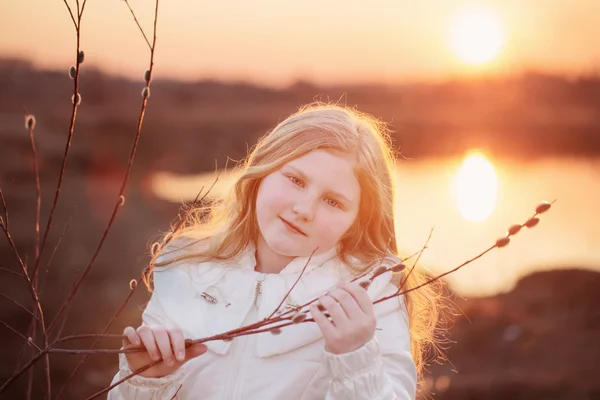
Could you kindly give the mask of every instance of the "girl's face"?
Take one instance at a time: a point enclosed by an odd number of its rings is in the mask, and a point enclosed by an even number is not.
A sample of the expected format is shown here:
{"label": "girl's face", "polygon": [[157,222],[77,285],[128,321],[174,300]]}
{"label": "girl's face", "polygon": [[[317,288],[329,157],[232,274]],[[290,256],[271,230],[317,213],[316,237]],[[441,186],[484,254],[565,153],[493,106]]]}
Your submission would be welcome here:
{"label": "girl's face", "polygon": [[335,246],[353,223],[358,213],[360,201],[360,187],[353,168],[355,163],[347,156],[323,150],[315,150],[284,165],[278,170],[263,178],[258,191],[256,202],[257,220],[262,238],[274,255],[289,257],[309,256],[317,246],[317,253],[325,252]]}

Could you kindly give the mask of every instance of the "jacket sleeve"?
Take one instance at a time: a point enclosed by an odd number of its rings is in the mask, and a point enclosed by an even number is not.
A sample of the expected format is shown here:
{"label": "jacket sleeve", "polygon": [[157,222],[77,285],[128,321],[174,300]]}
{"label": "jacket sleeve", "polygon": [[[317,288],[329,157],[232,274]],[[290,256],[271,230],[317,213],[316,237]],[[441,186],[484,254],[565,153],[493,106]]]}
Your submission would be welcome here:
{"label": "jacket sleeve", "polygon": [[[337,355],[325,351],[324,362],[330,379],[325,400],[357,400],[361,399],[378,400],[414,400],[416,396],[417,382],[416,366],[412,357],[410,347],[410,335],[407,312],[403,301],[398,298],[392,298],[375,305],[378,330],[371,341],[353,352]],[[390,294],[388,290],[384,295]]]}
{"label": "jacket sleeve", "polygon": [[[120,384],[114,388],[108,393],[107,400],[153,400],[174,398],[183,376],[180,368],[178,371],[173,374],[158,378],[148,378],[137,375]],[[169,289],[176,285],[181,271],[173,270],[166,270],[154,274],[154,285],[155,289],[142,315],[142,325],[158,325],[166,327],[174,326],[166,314],[159,300],[160,296],[168,295]],[[132,373],[125,356],[122,352],[119,356],[119,370],[113,379],[111,385]]]}

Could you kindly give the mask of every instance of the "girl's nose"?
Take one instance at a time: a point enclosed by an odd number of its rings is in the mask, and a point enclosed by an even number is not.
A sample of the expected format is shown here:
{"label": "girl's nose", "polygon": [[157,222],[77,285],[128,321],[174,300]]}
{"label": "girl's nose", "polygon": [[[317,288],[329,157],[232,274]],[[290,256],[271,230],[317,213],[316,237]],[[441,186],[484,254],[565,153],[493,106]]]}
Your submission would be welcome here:
{"label": "girl's nose", "polygon": [[293,212],[301,218],[305,220],[310,221],[313,219],[314,215],[315,202],[310,199],[304,199],[304,200],[296,202],[292,208]]}

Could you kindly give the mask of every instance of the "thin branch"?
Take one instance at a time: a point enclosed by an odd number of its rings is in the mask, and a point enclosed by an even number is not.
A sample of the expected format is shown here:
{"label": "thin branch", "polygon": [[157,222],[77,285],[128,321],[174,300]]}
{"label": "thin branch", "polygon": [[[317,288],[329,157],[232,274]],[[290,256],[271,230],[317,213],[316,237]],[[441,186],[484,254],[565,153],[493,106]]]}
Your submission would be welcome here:
{"label": "thin branch", "polygon": [[[46,244],[60,195],[68,158],[68,156],[74,134],[74,130],[75,122],[80,101],[77,99],[81,97],[78,91],[79,84],[80,60],[80,31],[78,27],[77,34],[75,75],[73,79],[74,83],[73,90],[72,110],[69,128],[68,135],[63,155],[62,162],[54,198],[51,208],[40,250],[41,255]],[[34,273],[37,271],[41,257],[38,257],[35,264]]]}
{"label": "thin branch", "polygon": [[20,277],[24,277],[24,275],[18,272],[8,269],[0,267],[0,271],[3,271]]}
{"label": "thin branch", "polygon": [[60,343],[63,343],[67,341],[86,339],[92,338],[101,339],[105,338],[110,339],[123,339],[125,336],[118,334],[97,334],[78,334],[66,336],[55,341],[53,345]]}
{"label": "thin branch", "polygon": [[2,189],[0,189],[0,200],[2,204],[4,212],[4,218],[0,217],[0,226],[2,226],[7,232],[9,229],[9,217],[7,204],[3,193]]}
{"label": "thin branch", "polygon": [[[134,20],[143,36],[148,46],[151,51],[153,50],[154,43],[151,45],[146,35],[137,18],[131,6],[130,5],[128,0],[124,0],[125,3],[129,9],[134,19]],[[154,31],[156,31],[156,27],[155,25]],[[156,21],[156,16],[155,19]]]}
{"label": "thin branch", "polygon": [[[26,127],[28,130],[32,153],[36,187],[36,205],[34,233],[35,235],[35,260],[38,260],[40,256],[40,219],[41,197],[41,191],[39,175],[38,155],[36,148],[34,135],[35,125],[35,116],[26,113],[25,117]],[[35,308],[32,314],[33,318],[27,333],[33,342],[36,338],[36,325],[39,320],[37,316],[37,311]],[[33,386],[33,369],[29,372],[26,398],[30,400]],[[39,275],[38,270],[34,270],[32,278],[35,289],[38,290]]]}
{"label": "thin branch", "polygon": [[130,374],[113,384],[107,387],[87,398],[86,400],[92,400],[108,392],[117,386],[144,371],[156,365],[162,361],[162,357],[160,360],[154,361],[149,364],[134,371]]}
{"label": "thin branch", "polygon": [[12,327],[6,323],[4,321],[0,320],[0,324],[4,325],[7,328],[20,337],[32,346],[36,348],[37,350],[41,352],[42,350],[32,341],[27,338],[19,332]]}
{"label": "thin branch", "polygon": [[1,292],[0,291],[0,296],[5,298],[12,302],[12,303],[16,305],[25,311],[33,317],[33,318],[38,319],[38,316],[33,314],[30,310],[18,302],[7,295]]}
{"label": "thin branch", "polygon": [[67,1],[68,0],[63,0],[68,10],[75,28],[77,31],[78,29],[78,25],[75,19],[71,9]]}
{"label": "thin branch", "polygon": [[[44,346],[48,347],[47,333],[45,327],[44,317],[41,305],[34,282],[31,279],[28,273],[27,268],[19,254],[15,244],[7,228],[6,224],[0,224],[9,242],[10,246],[19,262],[33,299],[36,308],[33,313],[38,314],[43,336]],[[45,361],[46,383],[46,391],[50,397],[51,386],[49,363],[49,357],[46,356]],[[8,213],[4,199],[0,190],[0,194],[5,210],[7,216]],[[35,329],[36,318],[32,322],[32,329]]]}
{"label": "thin branch", "polygon": [[48,275],[50,267],[57,251],[69,228],[72,220],[74,209],[72,209],[69,219],[65,228],[59,238],[47,263],[46,268],[44,275],[44,278],[40,286],[39,293],[39,297],[41,298],[44,290]]}
{"label": "thin branch", "polygon": [[[70,302],[67,304],[66,311],[67,313],[63,319],[56,335],[56,339],[60,339],[61,336],[64,329],[65,328],[68,317],[68,312],[73,303],[74,302]],[[73,278],[72,289],[76,284],[77,280],[79,271],[77,270]]]}
{"label": "thin branch", "polygon": [[398,289],[399,292],[402,288],[403,288],[407,281],[410,276],[416,267],[418,262],[419,261],[422,254],[427,247],[428,249],[428,245],[433,233],[434,228],[431,228],[431,229],[425,243],[420,251],[419,251],[417,259],[416,259],[407,275],[406,275]]}
{"label": "thin branch", "polygon": [[80,13],[79,14],[79,21],[81,21],[81,18],[83,14],[86,3],[87,0],[83,0],[83,1]]}
{"label": "thin branch", "polygon": [[[116,217],[117,212],[123,204],[125,190],[132,168],[135,155],[141,134],[146,108],[147,108],[148,96],[143,96],[142,104],[138,120],[137,129],[130,155],[126,172],[120,189],[118,198],[115,205],[107,226],[95,251],[90,261],[84,270],[80,278],[66,300],[62,305],[54,319],[48,328],[48,332],[51,332],[64,312],[68,305],[73,299],[78,290],[90,271],[107,237]],[[155,7],[154,34],[153,42],[151,47],[150,56],[150,65],[148,70],[152,73],[154,62],[154,50],[156,42],[156,31],[158,15],[158,9],[159,1],[156,0]],[[147,82],[147,87],[149,87],[151,82]]]}
{"label": "thin branch", "polygon": [[183,385],[181,383],[180,385],[174,394],[171,398],[170,400],[175,400],[177,396],[177,395],[181,389]]}
{"label": "thin branch", "polygon": [[37,361],[48,354],[49,348],[47,348],[42,350],[37,354],[24,366],[17,372],[10,377],[0,388],[0,394],[5,390],[17,379],[24,373],[30,369]]}
{"label": "thin branch", "polygon": [[453,272],[454,272],[468,264],[480,258],[487,253],[497,247],[497,245],[493,245],[478,255],[464,262],[458,266],[451,270],[441,274],[421,284],[409,289],[404,291],[398,292],[392,295],[384,297],[374,302],[376,304],[391,298],[408,293],[430,284]]}
{"label": "thin branch", "polygon": [[36,191],[36,196],[35,231],[35,254],[36,260],[39,256],[40,226],[41,193],[39,170],[38,154],[36,148],[34,131],[35,131],[35,120],[32,114],[25,115],[25,116],[33,158],[33,164],[35,177]]}
{"label": "thin branch", "polygon": [[303,275],[312,258],[313,254],[318,250],[318,246],[310,255],[299,275],[293,284],[274,311],[265,319],[269,319],[275,315],[289,296],[289,295],[295,287]]}
{"label": "thin branch", "polygon": [[[130,289],[128,296],[126,298],[122,303],[120,307],[114,315],[104,328],[101,335],[71,335],[73,336],[62,338],[71,340],[74,339],[78,339],[90,337],[94,337],[96,339],[91,346],[90,350],[94,349],[101,339],[108,337],[112,338],[114,337],[123,338],[123,335],[116,335],[106,334],[116,319],[121,313],[125,307],[129,302],[136,290],[137,285]],[[63,386],[60,390],[55,400],[59,400],[67,388],[68,386],[89,356],[89,354],[85,354],[78,364],[72,372],[67,380]]]}

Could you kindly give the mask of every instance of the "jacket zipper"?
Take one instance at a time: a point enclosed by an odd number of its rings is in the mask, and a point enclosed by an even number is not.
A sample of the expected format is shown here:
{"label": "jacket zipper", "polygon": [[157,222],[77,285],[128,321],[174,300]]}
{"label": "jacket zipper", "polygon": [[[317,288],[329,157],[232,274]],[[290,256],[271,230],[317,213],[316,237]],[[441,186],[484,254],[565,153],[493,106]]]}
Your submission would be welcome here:
{"label": "jacket zipper", "polygon": [[266,279],[266,275],[261,273],[255,285],[255,290],[254,294],[253,305],[257,306],[258,308],[258,301],[260,296],[262,292],[262,282]]}
{"label": "jacket zipper", "polygon": [[[254,335],[251,336],[243,336],[235,339],[232,345],[232,352],[231,356],[234,360],[239,357],[239,361],[234,364],[230,374],[226,388],[230,389],[224,397],[226,400],[240,398],[243,388],[243,384],[240,380],[243,371],[245,371],[247,360],[249,358],[254,347]],[[257,279],[255,285],[254,296],[252,304],[246,318],[250,315],[256,316],[258,313],[258,304],[259,298],[262,292],[262,283],[266,278],[266,274],[261,274]],[[254,316],[252,320],[256,319]]]}

